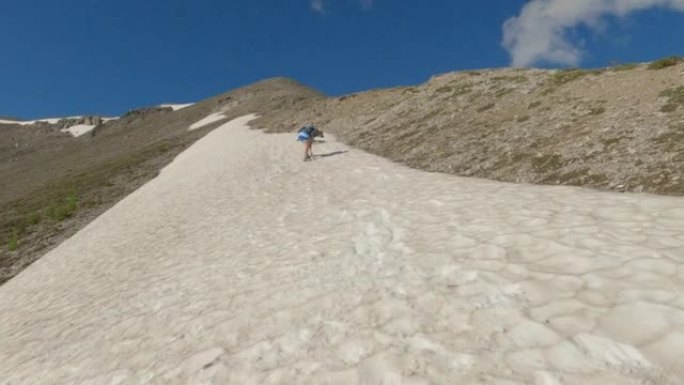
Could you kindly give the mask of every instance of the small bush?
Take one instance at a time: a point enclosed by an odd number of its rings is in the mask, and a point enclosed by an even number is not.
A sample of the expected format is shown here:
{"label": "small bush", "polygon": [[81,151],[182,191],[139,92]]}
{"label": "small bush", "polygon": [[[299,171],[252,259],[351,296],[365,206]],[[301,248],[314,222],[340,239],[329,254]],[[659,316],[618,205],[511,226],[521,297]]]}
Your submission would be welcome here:
{"label": "small bush", "polygon": [[514,76],[504,75],[502,76],[497,76],[492,78],[492,80],[497,81],[501,81],[515,83],[523,83],[528,81],[528,77],[521,75]]}
{"label": "small bush", "polygon": [[499,98],[504,96],[514,91],[513,89],[509,88],[502,88],[504,89],[500,89],[495,92],[495,97]]}
{"label": "small bush", "polygon": [[639,64],[635,63],[626,63],[624,64],[617,65],[615,66],[610,68],[611,70],[616,71],[626,71],[638,68],[639,66]]}
{"label": "small bush", "polygon": [[30,214],[29,213],[28,220],[29,225],[36,225],[40,222],[42,218],[40,212],[34,212]]}
{"label": "small bush", "polygon": [[550,77],[549,82],[550,83],[555,86],[559,86],[570,82],[580,78],[588,74],[588,72],[578,69],[569,69],[567,70],[562,70],[556,73]]}
{"label": "small bush", "polygon": [[543,103],[540,101],[537,101],[530,103],[528,107],[528,109],[533,109],[541,105]]}
{"label": "small bush", "polygon": [[55,221],[62,221],[69,217],[73,215],[77,208],[78,199],[75,192],[73,192],[60,202],[55,203],[48,207],[47,212],[47,216],[51,219]]}
{"label": "small bush", "polygon": [[436,88],[436,92],[441,93],[445,93],[454,91],[452,90],[454,89],[450,86],[444,86],[437,89]]}
{"label": "small bush", "polygon": [[18,237],[16,229],[13,229],[12,235],[10,239],[9,238],[8,247],[9,251],[15,251],[18,247]]}
{"label": "small bush", "polygon": [[678,109],[679,106],[676,104],[670,103],[668,103],[661,107],[660,111],[663,112],[667,113],[672,112]]}
{"label": "small bush", "polygon": [[604,69],[586,70],[578,69],[569,69],[561,70],[553,74],[547,81],[547,89],[542,93],[545,95],[549,94],[555,91],[557,87],[581,78],[587,75],[598,75],[604,72]]}
{"label": "small bush", "polygon": [[453,91],[455,91],[453,96],[459,96],[467,94],[471,92],[472,90],[472,85],[470,84],[464,84],[459,86]]}
{"label": "small bush", "polygon": [[589,115],[598,115],[602,114],[606,111],[605,107],[592,107],[591,106]]}
{"label": "small bush", "polygon": [[681,62],[684,61],[684,58],[677,56],[674,56],[666,58],[655,61],[650,64],[649,64],[647,68],[651,70],[657,70],[665,68],[676,65]]}
{"label": "small bush", "polygon": [[525,122],[531,119],[530,118],[529,116],[522,116],[517,118],[517,122],[521,122],[519,123]]}
{"label": "small bush", "polygon": [[670,112],[674,111],[684,104],[684,86],[680,86],[680,87],[668,89],[663,91],[658,95],[661,97],[669,98],[667,102],[661,109],[661,111],[666,112]]}
{"label": "small bush", "polygon": [[492,104],[488,104],[477,109],[477,112],[483,112],[493,108],[495,105],[493,102]]}

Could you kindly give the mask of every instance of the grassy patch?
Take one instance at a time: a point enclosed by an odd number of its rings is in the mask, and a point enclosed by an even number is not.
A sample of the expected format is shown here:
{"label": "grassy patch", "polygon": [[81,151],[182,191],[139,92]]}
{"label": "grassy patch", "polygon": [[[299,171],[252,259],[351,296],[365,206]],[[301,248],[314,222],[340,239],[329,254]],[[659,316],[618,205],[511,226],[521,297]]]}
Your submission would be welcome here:
{"label": "grassy patch", "polygon": [[547,154],[539,156],[532,158],[532,165],[536,172],[548,172],[559,169],[563,166],[563,157],[559,154]]}
{"label": "grassy patch", "polygon": [[639,67],[639,64],[635,63],[624,63],[626,64],[622,64],[614,66],[610,68],[613,71],[626,71],[635,69]]}
{"label": "grassy patch", "polygon": [[555,91],[558,87],[576,80],[588,75],[597,75],[602,73],[606,70],[600,69],[593,70],[571,69],[565,69],[557,72],[550,76],[546,83],[546,90],[544,90],[542,94],[546,95]]}
{"label": "grassy patch", "polygon": [[663,91],[658,95],[668,99],[667,103],[661,108],[661,111],[666,112],[671,112],[677,109],[684,104],[684,86],[680,86],[680,87],[668,89]]}
{"label": "grassy patch", "polygon": [[521,123],[530,120],[530,117],[526,115],[524,116],[518,117],[516,121]]}
{"label": "grassy patch", "polygon": [[528,109],[533,109],[541,105],[543,103],[540,101],[537,101],[530,103],[528,107]]}
{"label": "grassy patch", "polygon": [[51,219],[58,222],[62,221],[70,217],[74,214],[77,208],[78,199],[74,190],[68,196],[54,203],[49,206],[46,212],[47,216]]}
{"label": "grassy patch", "polygon": [[492,78],[492,80],[497,81],[501,81],[515,83],[523,83],[528,81],[528,77],[521,75],[514,76],[510,75],[504,75],[502,76],[497,76]]}
{"label": "grassy patch", "polygon": [[499,98],[508,94],[514,91],[513,89],[509,88],[504,88],[496,91],[494,95],[495,95],[495,97]]}
{"label": "grassy patch", "polygon": [[447,93],[451,93],[451,97],[455,97],[467,94],[471,92],[473,85],[469,83],[460,84],[456,83],[457,84],[451,83],[451,84],[440,87],[435,90],[436,93],[440,93],[442,94]]}
{"label": "grassy patch", "polygon": [[28,224],[32,226],[37,225],[42,219],[41,213],[37,211],[28,215],[27,220]]}
{"label": "grassy patch", "polygon": [[12,234],[8,242],[8,250],[12,252],[12,251],[16,251],[18,247],[18,237],[16,229],[13,229]]}
{"label": "grassy patch", "polygon": [[604,145],[606,148],[611,146],[612,145],[617,143],[620,142],[621,138],[611,138],[607,139],[602,139],[601,141]]}
{"label": "grassy patch", "polygon": [[555,86],[559,86],[573,81],[585,76],[589,73],[588,72],[580,69],[569,69],[565,70],[562,70],[553,74],[548,81],[551,85]]}
{"label": "grassy patch", "polygon": [[[134,177],[145,171],[139,166],[149,159],[153,159],[160,154],[178,150],[178,144],[168,141],[160,141],[130,154],[118,158],[114,161],[95,165],[77,174],[66,176],[52,183],[37,188],[23,198],[6,204],[0,208],[4,214],[1,219],[0,226],[0,238],[8,239],[11,235],[13,227],[17,230],[20,237],[33,226],[37,225],[44,220],[59,222],[75,215],[81,207],[86,208],[102,196],[96,195],[92,191],[99,191],[108,196],[112,194],[116,195],[125,193],[125,188],[113,182],[118,176],[127,175]],[[81,192],[86,192],[86,196],[82,196]]]}
{"label": "grassy patch", "polygon": [[684,58],[683,58],[679,56],[674,56],[666,58],[665,58],[655,61],[650,64],[646,67],[650,70],[657,70],[673,66],[678,64],[679,63],[684,61]]}

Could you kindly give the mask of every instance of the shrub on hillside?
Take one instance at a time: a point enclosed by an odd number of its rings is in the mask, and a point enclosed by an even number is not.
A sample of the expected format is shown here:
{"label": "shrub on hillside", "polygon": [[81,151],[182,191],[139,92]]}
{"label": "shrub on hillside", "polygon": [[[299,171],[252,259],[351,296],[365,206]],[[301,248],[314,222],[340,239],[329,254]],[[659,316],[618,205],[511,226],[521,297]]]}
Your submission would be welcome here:
{"label": "shrub on hillside", "polygon": [[621,64],[611,67],[611,70],[616,71],[626,71],[638,68],[640,64],[634,63],[623,63],[625,64]]}
{"label": "shrub on hillside", "polygon": [[657,70],[665,68],[676,65],[681,62],[684,61],[684,58],[683,58],[679,56],[673,56],[671,57],[665,58],[655,61],[650,64],[649,64],[647,68],[651,70]]}
{"label": "shrub on hillside", "polygon": [[661,97],[669,98],[667,102],[661,109],[661,111],[666,112],[671,112],[675,110],[680,106],[684,105],[684,86],[680,86],[680,87],[668,89],[663,91],[658,95]]}
{"label": "shrub on hillside", "polygon": [[13,232],[11,237],[8,243],[8,247],[9,251],[14,251],[17,249],[18,245],[18,237],[16,229],[13,229]]}
{"label": "shrub on hillside", "polygon": [[73,215],[77,208],[77,204],[78,200],[74,191],[71,194],[61,201],[54,204],[49,207],[47,211],[47,216],[51,219],[57,221],[61,221]]}

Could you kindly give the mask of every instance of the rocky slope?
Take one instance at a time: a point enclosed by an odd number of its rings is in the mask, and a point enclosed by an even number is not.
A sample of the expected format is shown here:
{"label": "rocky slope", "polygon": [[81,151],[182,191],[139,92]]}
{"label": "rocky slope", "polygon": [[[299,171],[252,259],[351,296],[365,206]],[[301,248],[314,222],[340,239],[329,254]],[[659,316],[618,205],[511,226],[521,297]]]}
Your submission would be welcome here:
{"label": "rocky slope", "polygon": [[[314,123],[352,145],[418,169],[522,183],[568,184],[621,191],[684,195],[684,63],[677,59],[638,65],[627,65],[599,70],[485,70],[443,74],[420,85],[366,92],[330,98],[293,81],[281,78],[267,80],[176,110],[170,107],[154,107],[134,110],[111,122],[92,118],[90,123],[97,126],[88,134],[75,138],[61,130],[72,122],[28,125],[0,124],[0,284],[149,179],[188,145],[225,121],[252,112],[262,116],[251,126],[273,132],[291,131],[306,123]],[[187,130],[191,125],[218,111],[224,118],[197,130]]]}
{"label": "rocky slope", "polygon": [[593,71],[571,70],[560,71],[511,69],[454,73],[437,76],[420,86],[378,90],[326,100],[294,116],[290,111],[270,115],[257,124],[266,128],[289,131],[302,121],[315,121],[350,144],[416,168],[521,183],[579,185],[602,189],[677,195],[684,195],[684,64],[679,63],[662,68],[655,65],[624,66]]}

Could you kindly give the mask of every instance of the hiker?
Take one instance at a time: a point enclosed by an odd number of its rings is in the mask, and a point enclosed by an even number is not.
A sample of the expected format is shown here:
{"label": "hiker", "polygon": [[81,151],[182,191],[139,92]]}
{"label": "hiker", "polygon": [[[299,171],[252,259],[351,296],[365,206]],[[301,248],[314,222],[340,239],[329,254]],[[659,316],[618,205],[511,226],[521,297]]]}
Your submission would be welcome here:
{"label": "hiker", "polygon": [[312,150],[312,146],[315,137],[324,137],[323,132],[312,125],[308,125],[310,126],[305,126],[299,129],[297,135],[297,141],[304,142],[305,148],[305,152],[304,161],[310,160],[314,160],[314,156]]}

